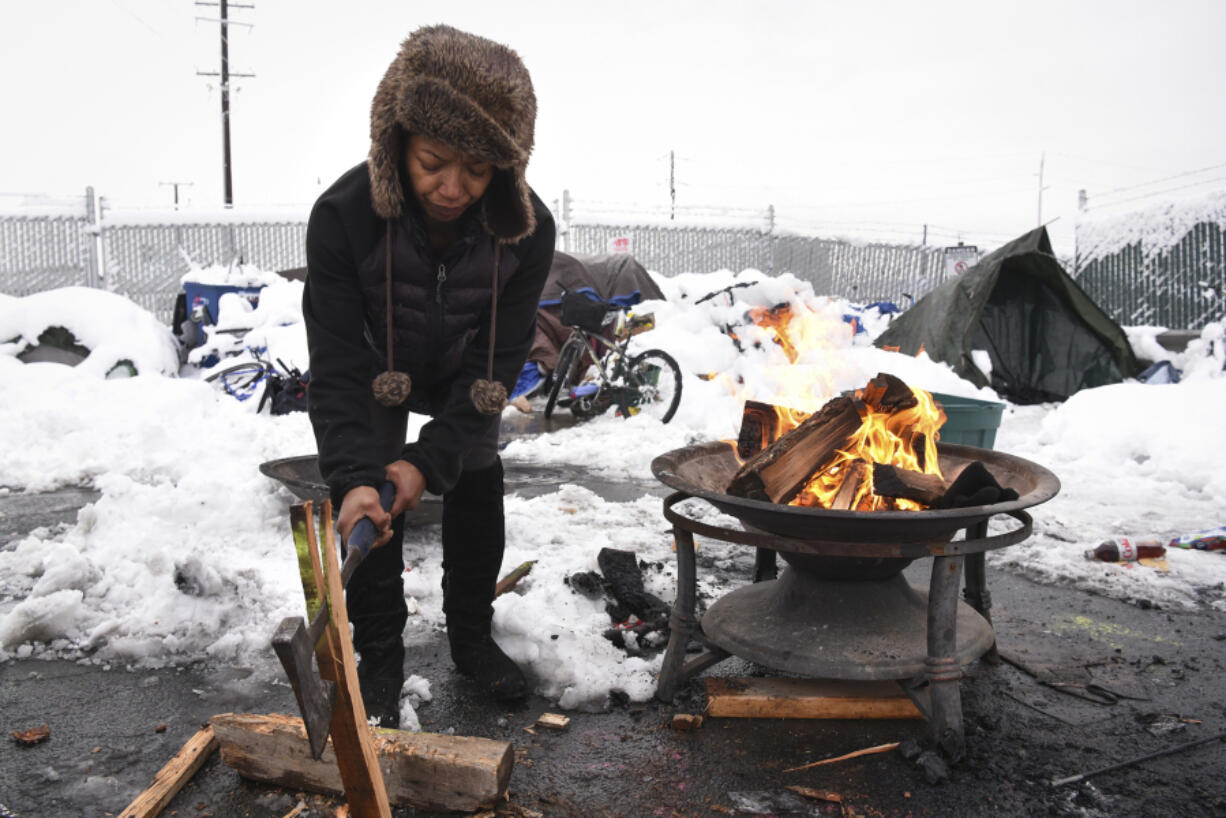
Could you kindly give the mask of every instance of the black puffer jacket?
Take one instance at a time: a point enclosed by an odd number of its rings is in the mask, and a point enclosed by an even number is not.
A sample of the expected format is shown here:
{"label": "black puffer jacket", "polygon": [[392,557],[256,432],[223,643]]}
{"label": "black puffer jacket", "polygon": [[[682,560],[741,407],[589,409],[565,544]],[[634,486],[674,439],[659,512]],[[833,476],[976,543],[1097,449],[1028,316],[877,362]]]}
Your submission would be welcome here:
{"label": "black puffer jacket", "polygon": [[[378,451],[370,420],[374,400],[370,382],[386,365],[385,283],[387,222],[372,210],[370,174],[365,163],[348,172],[320,197],[312,211],[307,232],[307,276],[303,305],[310,355],[310,413],[319,450],[320,469],[337,504],[351,488],[381,482],[388,455]],[[406,445],[401,456],[422,471],[430,493],[445,494],[459,478],[462,455],[494,420],[477,412],[468,395],[473,381],[486,375],[495,240],[475,215],[466,215],[461,238],[436,258],[430,251],[420,210],[409,199],[402,215],[392,221],[394,363],[397,370],[409,372],[413,385],[407,408],[433,415],[414,443]],[[527,237],[501,247],[493,376],[511,391],[534,341],[537,303],[553,257],[555,231],[552,215],[535,194],[530,195],[536,229]]]}

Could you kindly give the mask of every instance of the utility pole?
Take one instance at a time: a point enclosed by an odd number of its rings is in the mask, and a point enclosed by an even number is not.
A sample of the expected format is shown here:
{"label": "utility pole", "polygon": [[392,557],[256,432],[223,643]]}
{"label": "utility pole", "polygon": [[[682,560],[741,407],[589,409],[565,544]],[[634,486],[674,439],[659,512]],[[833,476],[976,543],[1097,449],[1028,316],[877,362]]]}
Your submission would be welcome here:
{"label": "utility pole", "polygon": [[1038,176],[1038,198],[1037,221],[1037,226],[1042,226],[1043,222],[1042,217],[1042,199],[1043,191],[1046,189],[1043,184],[1043,180],[1045,159],[1045,151],[1041,155]]}
{"label": "utility pole", "polygon": [[196,6],[218,6],[220,14],[219,19],[196,18],[206,22],[218,22],[220,26],[220,44],[221,54],[220,73],[204,72],[196,72],[201,76],[220,76],[222,125],[223,135],[223,170],[224,202],[226,207],[231,207],[233,203],[233,192],[231,158],[230,113],[230,77],[253,77],[253,74],[231,73],[229,69],[229,51],[228,47],[229,25],[242,25],[250,27],[250,23],[236,22],[229,19],[228,14],[229,8],[253,9],[255,5],[245,4],[231,4],[226,0],[221,0],[217,3],[197,1]]}
{"label": "utility pole", "polygon": [[670,162],[669,184],[670,192],[670,220],[675,220],[676,193],[675,182],[675,152],[670,150],[669,156]]}
{"label": "utility pole", "polygon": [[179,190],[180,186],[190,186],[194,183],[188,182],[170,181],[168,182],[159,182],[159,186],[169,186],[173,187],[174,192],[173,196],[174,206],[176,210],[178,210],[180,201],[179,194]]}

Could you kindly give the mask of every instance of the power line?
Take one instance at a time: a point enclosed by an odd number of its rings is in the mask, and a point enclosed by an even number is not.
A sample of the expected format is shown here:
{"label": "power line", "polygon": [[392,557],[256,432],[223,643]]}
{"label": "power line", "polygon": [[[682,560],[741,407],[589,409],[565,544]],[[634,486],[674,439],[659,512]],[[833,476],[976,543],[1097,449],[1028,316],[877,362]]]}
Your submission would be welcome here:
{"label": "power line", "polygon": [[1226,168],[1226,163],[1225,163],[1185,172],[1135,185],[1118,188],[1095,195],[1095,199],[1111,195],[1115,193],[1126,192],[1177,179],[1223,168]]}
{"label": "power line", "polygon": [[1186,189],[1219,182],[1226,182],[1226,176],[1222,176],[1210,179],[1153,192],[1130,198],[1111,202],[1095,206],[1112,207],[1131,202],[1154,198],[1173,192]]}

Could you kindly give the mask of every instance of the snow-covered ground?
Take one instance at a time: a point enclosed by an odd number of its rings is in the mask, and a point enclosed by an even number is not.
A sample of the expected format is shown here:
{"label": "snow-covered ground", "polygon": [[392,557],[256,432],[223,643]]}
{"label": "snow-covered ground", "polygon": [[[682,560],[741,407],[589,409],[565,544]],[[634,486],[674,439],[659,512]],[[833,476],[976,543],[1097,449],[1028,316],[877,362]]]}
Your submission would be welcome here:
{"label": "snow-covered ground", "polygon": [[[105,337],[103,311],[79,308],[89,291],[68,290],[0,301],[0,494],[88,484],[102,493],[68,526],[38,530],[0,547],[0,658],[64,657],[109,664],[155,666],[207,659],[277,675],[268,640],[280,618],[304,612],[287,512],[294,496],[258,471],[261,462],[315,451],[306,414],[272,417],[217,391],[190,362],[177,377],[154,374],[109,381],[97,367],[19,362],[17,337],[59,322],[80,338]],[[1111,537],[1156,535],[1165,539],[1226,524],[1226,425],[1219,421],[1226,398],[1223,328],[1217,323],[1172,362],[1185,373],[1180,384],[1156,386],[1133,382],[1084,391],[1062,405],[1006,406],[995,447],[1042,464],[1060,476],[1060,495],[1033,510],[1036,531],[1025,543],[989,555],[989,563],[1102,594],[1180,609],[1226,608],[1226,554],[1170,550],[1164,566],[1106,564],[1085,560],[1083,551]],[[843,317],[850,305],[818,295],[794,277],[722,272],[659,280],[668,298],[639,308],[655,313],[656,329],[637,337],[641,344],[671,351],[686,374],[680,411],[670,424],[605,416],[575,427],[511,442],[503,452],[507,464],[576,465],[612,477],[651,480],[650,461],[658,454],[694,442],[735,437],[746,397],[811,409],[885,371],[926,390],[996,401],[938,363],[877,350],[868,343],[886,319],[866,316],[867,332],[855,336]],[[562,708],[600,708],[615,689],[638,701],[651,696],[660,659],[631,657],[601,636],[609,624],[603,604],[577,595],[563,580],[576,572],[596,570],[596,553],[605,546],[629,550],[664,568],[646,573],[647,589],[668,601],[674,596],[671,539],[656,496],[613,503],[576,484],[540,496],[507,498],[507,567],[538,558],[532,574],[496,603],[495,635]],[[223,324],[253,327],[245,343],[305,369],[305,342],[296,312],[301,284],[274,280],[253,313],[237,296],[223,310]],[[442,627],[438,531],[431,527],[411,531],[406,543],[406,590],[421,625]],[[797,361],[789,362],[768,331],[745,322],[747,309],[782,302],[805,316],[809,332]],[[125,340],[151,356],[163,355],[169,330],[131,320]],[[745,281],[754,283],[698,304],[705,294]],[[428,698],[428,680],[413,680],[418,699]],[[734,324],[742,350],[720,329]]]}

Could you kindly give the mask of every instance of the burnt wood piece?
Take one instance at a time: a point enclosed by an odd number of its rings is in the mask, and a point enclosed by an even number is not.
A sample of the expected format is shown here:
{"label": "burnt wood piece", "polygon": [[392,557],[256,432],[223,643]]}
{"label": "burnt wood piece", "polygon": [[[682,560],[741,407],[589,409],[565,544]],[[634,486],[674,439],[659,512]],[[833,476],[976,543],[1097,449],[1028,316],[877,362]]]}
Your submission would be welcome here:
{"label": "burnt wood piece", "polygon": [[909,386],[899,378],[885,373],[880,373],[862,389],[862,400],[876,412],[886,413],[913,408],[918,404],[918,400]]}
{"label": "burnt wood piece", "polygon": [[886,464],[874,463],[872,475],[873,483],[873,493],[882,497],[899,498],[911,500],[926,506],[933,506],[941,500],[949,489],[949,483],[938,474],[927,474],[900,468]]}
{"label": "burnt wood piece", "polygon": [[774,405],[752,400],[745,400],[737,446],[737,454],[743,460],[749,459],[767,447],[778,436],[778,414]]}
{"label": "burnt wood piece", "polygon": [[667,627],[669,615],[669,605],[645,589],[642,573],[637,557],[633,552],[603,547],[597,557],[598,566],[613,596],[627,610],[635,615],[651,629],[661,629]]}
{"label": "burnt wood piece", "polygon": [[869,464],[862,460],[850,461],[844,468],[845,472],[843,480],[830,505],[830,509],[847,510],[853,510],[858,491],[867,474]]}
{"label": "burnt wood piece", "polygon": [[727,492],[731,495],[783,504],[792,500],[836,450],[845,446],[852,434],[861,427],[863,403],[857,399],[843,396],[832,399],[818,412],[808,417],[798,426],[783,435],[740,467],[728,485]]}

